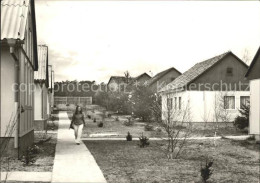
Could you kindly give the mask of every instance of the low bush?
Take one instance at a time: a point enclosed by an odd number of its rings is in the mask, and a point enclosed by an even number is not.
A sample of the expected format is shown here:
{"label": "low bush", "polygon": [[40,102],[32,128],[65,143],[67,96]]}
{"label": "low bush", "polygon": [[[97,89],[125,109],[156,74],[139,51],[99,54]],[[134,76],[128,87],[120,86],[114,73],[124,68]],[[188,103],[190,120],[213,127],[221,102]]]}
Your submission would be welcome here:
{"label": "low bush", "polygon": [[151,125],[148,124],[144,126],[144,130],[147,131],[153,131],[154,129],[155,128]]}
{"label": "low bush", "polygon": [[98,127],[103,127],[103,122],[99,122],[101,123],[98,123]]}
{"label": "low bush", "polygon": [[128,141],[132,141],[132,135],[130,133],[129,131],[126,137],[127,142]]}
{"label": "low bush", "polygon": [[159,133],[162,132],[162,128],[160,127],[156,127],[155,131]]}
{"label": "low bush", "polygon": [[149,141],[149,137],[148,139],[147,137],[143,135],[143,132],[142,134],[139,138],[139,143],[140,141],[139,145],[141,148],[145,148],[144,147],[149,145],[151,143],[147,142]]}
{"label": "low bush", "polygon": [[28,166],[34,163],[35,163],[36,159],[35,157],[37,157],[34,155],[40,152],[40,148],[37,146],[35,145],[31,147],[28,147],[24,155],[22,156],[21,161],[21,163],[22,161],[24,166]]}
{"label": "low bush", "polygon": [[96,122],[96,118],[94,118],[93,120],[94,124]]}
{"label": "low bush", "polygon": [[115,121],[119,121],[119,117],[117,116],[116,115]]}
{"label": "low bush", "polygon": [[134,123],[132,119],[130,118],[132,117],[128,117],[127,120],[128,121],[124,121],[124,125],[127,126],[133,126]]}
{"label": "low bush", "polygon": [[237,116],[234,121],[234,126],[237,128],[241,130],[249,126],[249,120],[245,117]]}
{"label": "low bush", "polygon": [[213,166],[213,161],[209,161],[209,163],[207,159],[206,160],[205,167],[204,165],[203,167],[201,163],[201,169],[200,168],[201,176],[203,183],[207,183],[208,180],[213,173],[212,164]]}

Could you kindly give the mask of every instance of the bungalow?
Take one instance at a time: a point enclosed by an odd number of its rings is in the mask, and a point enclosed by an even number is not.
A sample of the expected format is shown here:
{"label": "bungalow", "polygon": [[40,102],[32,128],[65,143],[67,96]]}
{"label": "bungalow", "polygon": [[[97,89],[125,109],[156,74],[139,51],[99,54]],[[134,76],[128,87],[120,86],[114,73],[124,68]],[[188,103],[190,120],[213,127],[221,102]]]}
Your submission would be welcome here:
{"label": "bungalow", "polygon": [[132,78],[127,78],[124,76],[111,76],[107,84],[107,89],[108,91],[121,92],[125,90],[127,85],[132,81]]}
{"label": "bungalow", "polygon": [[128,91],[130,92],[133,88],[134,87],[140,86],[145,84],[150,78],[151,80],[151,76],[146,73],[144,73],[134,78],[132,78],[132,80],[130,82],[127,86],[127,91]]}
{"label": "bungalow", "polygon": [[161,72],[157,74],[145,83],[152,91],[157,92],[159,91],[168,84],[174,80],[179,76],[181,75],[181,72],[180,72],[176,69],[173,67],[170,68]]}
{"label": "bungalow", "polygon": [[49,79],[48,58],[48,47],[45,45],[38,45],[38,71],[34,71],[34,82],[35,86],[34,97],[34,107],[35,105],[34,114],[34,129],[37,130],[43,130],[47,128],[48,112],[49,106],[48,108],[49,103],[48,98],[49,92],[48,87],[49,89]]}
{"label": "bungalow", "polygon": [[0,136],[1,150],[0,155],[7,154],[10,156],[16,156],[20,157],[27,147],[33,144],[34,138],[33,118],[34,114],[34,94],[32,89],[34,80],[34,71],[38,71],[37,39],[36,32],[35,9],[34,0],[2,0],[1,3],[1,69],[1,78],[0,89],[1,93],[0,98],[1,103],[0,108],[0,126],[1,124]]}
{"label": "bungalow", "polygon": [[144,84],[144,83],[150,79],[151,79],[151,76],[146,73],[144,73],[140,75],[132,79],[132,80],[129,84],[135,85],[133,84],[142,85]]}
{"label": "bungalow", "polygon": [[245,76],[246,76],[247,79],[250,80],[250,103],[249,128],[249,133],[255,135],[256,139],[259,140],[260,140],[260,94],[260,46],[259,48]]}
{"label": "bungalow", "polygon": [[51,113],[52,113],[54,105],[54,70],[52,69],[52,65],[47,65],[49,66],[48,68],[49,80],[48,78],[49,82],[49,89],[48,93],[47,108],[47,114],[49,117]]}
{"label": "bungalow", "polygon": [[[238,109],[241,109],[242,104],[246,104],[249,100],[249,89],[248,82],[244,78],[244,73],[246,73],[248,66],[235,55],[231,52],[227,52],[225,53],[214,57],[202,62],[198,63],[170,83],[160,91],[162,98],[162,114],[164,115],[169,110],[179,111],[180,117],[181,119],[185,113],[185,115],[189,114],[190,117],[189,122],[229,122],[234,120],[234,119],[239,113]],[[166,116],[162,116],[163,120]]]}

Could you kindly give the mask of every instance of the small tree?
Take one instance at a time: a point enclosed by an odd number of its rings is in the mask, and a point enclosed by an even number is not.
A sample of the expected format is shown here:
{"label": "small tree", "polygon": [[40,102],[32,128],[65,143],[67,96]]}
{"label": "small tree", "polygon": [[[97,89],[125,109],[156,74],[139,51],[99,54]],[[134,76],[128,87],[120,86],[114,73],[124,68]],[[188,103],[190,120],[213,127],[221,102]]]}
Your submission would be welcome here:
{"label": "small tree", "polygon": [[161,123],[162,127],[163,127],[167,134],[167,142],[166,147],[167,148],[163,149],[169,159],[174,159],[178,158],[178,157],[182,151],[183,147],[184,147],[186,142],[186,138],[191,134],[192,130],[192,126],[190,122],[191,120],[191,115],[189,103],[189,99],[186,104],[186,106],[184,102],[180,103],[181,107],[175,108],[176,107],[173,108],[172,102],[166,102],[166,101],[170,101],[173,99],[168,96],[167,96],[165,101],[163,106],[164,110],[162,111],[163,119]]}
{"label": "small tree", "polygon": [[215,134],[219,133],[218,132],[219,126],[219,122],[224,122],[226,125],[227,127],[227,123],[230,122],[231,118],[230,112],[228,110],[226,105],[225,107],[225,97],[229,95],[228,94],[227,92],[217,92],[219,93],[215,93],[215,96],[213,108],[214,116],[213,118],[215,122]]}
{"label": "small tree", "polygon": [[134,88],[130,102],[131,103],[133,112],[136,117],[140,117],[144,121],[150,120],[152,116],[152,112],[151,108],[153,105],[155,97],[151,90],[147,87],[142,85],[139,86]]}

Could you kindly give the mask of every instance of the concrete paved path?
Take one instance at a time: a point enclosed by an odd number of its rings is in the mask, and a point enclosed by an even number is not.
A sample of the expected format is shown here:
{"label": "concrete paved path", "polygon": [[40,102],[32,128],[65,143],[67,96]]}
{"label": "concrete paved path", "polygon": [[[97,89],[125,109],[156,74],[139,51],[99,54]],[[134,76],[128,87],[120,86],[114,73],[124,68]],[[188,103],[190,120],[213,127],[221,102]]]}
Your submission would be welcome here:
{"label": "concrete paved path", "polygon": [[[15,172],[1,172],[1,181],[4,181],[5,179],[8,181],[18,181],[31,182],[35,181],[36,182],[50,182],[51,180],[52,172],[30,172],[19,171]],[[7,176],[7,179],[6,178]]]}
{"label": "concrete paved path", "polygon": [[[119,138],[113,137],[88,137],[86,138],[82,138],[82,140],[91,140],[89,141],[94,140],[112,140],[125,141],[126,139],[127,138],[117,137]],[[186,138],[186,140],[213,140],[222,139],[222,137],[221,136],[218,136],[214,137],[192,137]],[[240,136],[224,136],[224,138],[236,140],[245,140],[251,136],[249,135],[242,135]],[[156,140],[154,141],[159,140],[157,141],[162,140],[167,140],[167,138],[149,138],[149,140]],[[135,137],[131,140],[138,140],[140,139]],[[185,138],[176,138],[179,139],[183,139]]]}
{"label": "concrete paved path", "polygon": [[58,132],[56,150],[52,178],[52,183],[64,182],[69,183],[78,183],[82,182],[89,183],[106,183],[106,179],[104,178],[103,174],[92,155],[83,142],[79,145],[75,144],[73,131],[71,128],[69,131],[70,120],[69,120],[66,112],[59,112],[59,127]]}

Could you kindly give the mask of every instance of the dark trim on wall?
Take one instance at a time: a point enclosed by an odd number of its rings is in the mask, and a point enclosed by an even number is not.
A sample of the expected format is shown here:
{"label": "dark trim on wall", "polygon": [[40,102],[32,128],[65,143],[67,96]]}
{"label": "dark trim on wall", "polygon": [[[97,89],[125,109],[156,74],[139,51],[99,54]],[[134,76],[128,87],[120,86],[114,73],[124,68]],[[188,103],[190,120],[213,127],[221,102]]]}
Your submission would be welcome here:
{"label": "dark trim on wall", "polygon": [[252,61],[246,74],[245,73],[245,77],[248,77],[253,67],[257,60],[257,59],[260,55],[260,48],[259,46],[258,50],[255,55]]}
{"label": "dark trim on wall", "polygon": [[31,0],[31,7],[32,21],[33,37],[33,42],[34,48],[33,46],[34,56],[34,71],[38,71],[38,52],[37,48],[38,50],[37,41],[37,37],[36,22],[35,7],[35,0]]}

